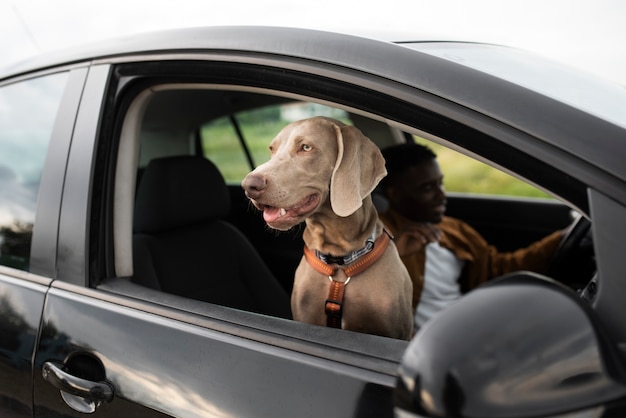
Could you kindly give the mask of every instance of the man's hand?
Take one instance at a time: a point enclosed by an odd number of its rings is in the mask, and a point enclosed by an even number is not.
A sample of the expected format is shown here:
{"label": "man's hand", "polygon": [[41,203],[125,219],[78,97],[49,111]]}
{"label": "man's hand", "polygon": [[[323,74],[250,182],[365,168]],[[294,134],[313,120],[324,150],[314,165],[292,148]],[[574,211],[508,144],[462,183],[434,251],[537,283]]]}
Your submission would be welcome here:
{"label": "man's hand", "polygon": [[405,225],[405,228],[395,234],[395,241],[399,254],[401,257],[413,254],[419,252],[430,242],[438,242],[443,234],[438,227],[431,223],[416,223],[418,222]]}

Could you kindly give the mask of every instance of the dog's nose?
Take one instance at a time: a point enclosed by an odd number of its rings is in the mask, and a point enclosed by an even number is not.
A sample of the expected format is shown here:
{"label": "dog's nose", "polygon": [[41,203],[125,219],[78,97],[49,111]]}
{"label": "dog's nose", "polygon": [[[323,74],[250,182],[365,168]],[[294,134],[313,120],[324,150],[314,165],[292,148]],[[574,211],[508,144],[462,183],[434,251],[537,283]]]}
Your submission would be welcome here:
{"label": "dog's nose", "polygon": [[257,174],[249,174],[242,180],[242,186],[245,191],[246,196],[249,198],[256,199],[262,195],[267,186],[267,181],[265,177]]}

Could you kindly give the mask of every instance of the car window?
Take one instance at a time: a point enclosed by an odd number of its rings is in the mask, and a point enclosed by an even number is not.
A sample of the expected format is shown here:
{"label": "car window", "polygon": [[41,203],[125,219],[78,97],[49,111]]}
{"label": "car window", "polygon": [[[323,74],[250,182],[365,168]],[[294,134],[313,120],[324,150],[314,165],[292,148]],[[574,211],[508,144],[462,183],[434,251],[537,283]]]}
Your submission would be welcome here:
{"label": "car window", "polygon": [[[166,294],[244,311],[284,318],[283,313],[262,305],[280,293],[291,294],[296,269],[302,258],[302,227],[283,233],[269,231],[262,215],[254,210],[239,184],[252,168],[266,161],[270,155],[268,147],[273,137],[290,122],[319,115],[333,117],[354,125],[381,148],[407,140],[401,130],[386,121],[364,114],[317,103],[302,96],[297,98],[252,90],[230,90],[208,83],[183,86],[174,84],[155,87],[138,95],[128,111],[122,128],[117,167],[123,177],[128,171],[119,169],[126,164],[137,173],[138,187],[133,199],[120,200],[126,191],[120,190],[115,207],[116,239],[128,241],[116,243],[116,271],[118,277],[129,277],[131,283]],[[449,200],[449,214],[469,222],[491,243],[503,248],[518,248],[519,241],[529,241],[553,231],[553,222],[537,227],[533,215],[522,221],[517,216],[513,223],[504,217],[493,223],[494,212],[511,213],[500,205],[489,210],[490,201]],[[428,145],[436,152],[444,173],[447,190],[467,193],[529,196],[540,191],[521,192],[512,186],[501,186],[498,176],[506,177],[511,183],[524,183],[491,167],[431,141]],[[222,235],[224,222],[238,231],[248,242],[245,246],[228,251],[235,241]],[[268,268],[280,287],[280,292],[265,293],[269,287],[254,288],[268,275]],[[254,270],[254,281],[238,280],[250,269]],[[218,179],[212,166],[225,178],[228,188]],[[139,125],[131,118],[141,113]],[[256,259],[262,260],[264,266],[257,266]],[[145,107],[145,113],[135,111]],[[284,305],[271,303],[274,308]],[[419,143],[426,140],[414,137]],[[132,224],[132,237],[128,227]]]}
{"label": "car window", "polygon": [[[217,165],[228,184],[238,184],[251,169],[267,161],[270,157],[268,146],[273,137],[287,124],[291,122],[313,116],[329,116],[350,123],[345,111],[320,104],[304,102],[295,102],[286,104],[266,106],[256,109],[239,112],[230,116],[221,117],[202,126],[200,130],[201,143],[203,154]],[[251,160],[247,159],[248,154]]]}
{"label": "car window", "polygon": [[33,79],[9,85],[0,88],[0,264],[29,271],[30,246],[35,218],[37,197],[43,168],[54,122],[67,78],[66,72]]}
{"label": "car window", "polygon": [[437,156],[437,160],[444,175],[444,186],[448,192],[455,192],[487,195],[510,196],[538,198],[552,198],[549,194],[535,187],[504,172],[444,146],[422,138],[414,137],[416,142],[428,146]]}

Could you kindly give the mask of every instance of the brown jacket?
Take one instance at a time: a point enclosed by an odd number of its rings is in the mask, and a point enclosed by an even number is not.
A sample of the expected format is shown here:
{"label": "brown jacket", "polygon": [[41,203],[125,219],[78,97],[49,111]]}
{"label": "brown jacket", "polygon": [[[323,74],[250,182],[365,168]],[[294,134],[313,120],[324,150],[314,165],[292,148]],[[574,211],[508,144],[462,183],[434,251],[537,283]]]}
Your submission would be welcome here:
{"label": "brown jacket", "polygon": [[[466,263],[458,280],[460,284],[461,292],[466,293],[486,281],[504,274],[518,270],[527,270],[541,273],[548,267],[553,255],[561,240],[561,231],[557,231],[525,248],[510,252],[498,252],[497,248],[488,244],[480,234],[465,222],[451,217],[446,217],[437,225],[443,233],[439,244],[451,251],[458,257]],[[420,252],[401,257],[413,281],[413,307],[415,308],[419,302],[424,282],[425,255],[425,247]],[[408,223],[412,222],[391,209],[386,212],[380,214],[380,218],[392,234],[396,234]]]}

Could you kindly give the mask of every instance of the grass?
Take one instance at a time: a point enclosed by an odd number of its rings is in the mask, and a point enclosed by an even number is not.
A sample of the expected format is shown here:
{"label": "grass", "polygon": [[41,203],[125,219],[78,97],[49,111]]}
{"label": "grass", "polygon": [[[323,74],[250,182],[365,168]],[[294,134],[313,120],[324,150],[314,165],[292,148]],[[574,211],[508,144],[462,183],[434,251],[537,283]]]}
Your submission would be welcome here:
{"label": "grass", "polygon": [[437,158],[444,176],[444,184],[447,191],[499,195],[547,198],[552,196],[506,173],[438,144],[423,140],[417,140],[430,148],[437,154]]}
{"label": "grass", "polygon": [[[201,133],[205,155],[209,157],[219,168],[228,183],[239,183],[251,169],[236,133],[230,124],[215,123],[205,126]],[[268,147],[275,135],[285,126],[286,122],[280,121],[250,125],[242,124],[241,129],[255,165],[260,165],[269,159],[270,155]]]}

